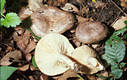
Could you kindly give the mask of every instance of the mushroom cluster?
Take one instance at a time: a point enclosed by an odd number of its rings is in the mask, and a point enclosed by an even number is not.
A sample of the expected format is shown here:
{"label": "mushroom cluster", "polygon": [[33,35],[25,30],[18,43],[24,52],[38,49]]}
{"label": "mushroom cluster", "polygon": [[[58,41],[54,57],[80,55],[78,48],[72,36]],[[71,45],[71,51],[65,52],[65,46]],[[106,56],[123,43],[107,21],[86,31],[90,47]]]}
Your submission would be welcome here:
{"label": "mushroom cluster", "polygon": [[[68,3],[62,10],[58,8],[49,6],[36,6],[36,4],[34,5],[34,3],[30,3],[34,6],[30,6],[30,8],[33,8],[34,12],[31,14],[32,24],[31,28],[32,30],[36,35],[41,37],[41,38],[37,44],[35,51],[35,60],[38,67],[42,72],[43,73],[47,75],[52,76],[58,75],[63,73],[70,69],[76,70],[77,66],[79,71],[80,69],[79,65],[83,65],[81,66],[85,67],[84,72],[87,74],[93,74],[104,69],[104,67],[97,58],[96,52],[91,48],[86,45],[85,45],[78,47],[75,50],[74,48],[67,38],[63,35],[61,34],[69,30],[70,30],[73,28],[74,28],[76,20],[78,21],[78,24],[75,31],[75,35],[78,41],[83,42],[81,43],[89,44],[96,43],[102,40],[106,37],[108,30],[106,26],[105,26],[100,22],[94,22],[88,21],[84,18],[80,17],[76,19],[76,17],[72,12],[78,13],[78,9]],[[73,10],[69,10],[72,8],[73,8]],[[35,8],[32,7],[35,6]],[[30,1],[32,0],[28,0]]]}
{"label": "mushroom cluster", "polygon": [[75,68],[77,64],[81,64],[85,66],[89,71],[88,71],[85,73],[92,74],[104,69],[104,68],[99,62],[96,58],[96,53],[90,48],[86,45],[80,47],[75,49],[73,47],[66,37],[62,35],[55,33],[50,33],[46,35],[38,42],[35,52],[35,60],[38,67],[44,74],[51,76],[58,75],[65,72],[66,71],[70,69],[75,69]]}

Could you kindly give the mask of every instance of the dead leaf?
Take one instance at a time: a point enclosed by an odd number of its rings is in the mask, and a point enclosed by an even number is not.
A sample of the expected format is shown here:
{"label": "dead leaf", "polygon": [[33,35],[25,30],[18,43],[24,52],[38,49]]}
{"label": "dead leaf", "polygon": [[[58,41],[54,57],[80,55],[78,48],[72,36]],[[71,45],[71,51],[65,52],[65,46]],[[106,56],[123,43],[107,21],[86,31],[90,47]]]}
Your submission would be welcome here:
{"label": "dead leaf", "polygon": [[[105,71],[100,74],[101,75],[105,77],[109,77],[109,75],[107,71]],[[97,78],[97,80],[104,80],[101,78]]]}
{"label": "dead leaf", "polygon": [[29,69],[29,64],[27,64],[19,68],[18,69],[18,70],[23,71],[25,71]]}
{"label": "dead leaf", "polygon": [[125,27],[127,25],[123,22],[127,20],[127,17],[122,16],[122,17],[115,22],[112,26],[115,30],[119,30]]}
{"label": "dead leaf", "polygon": [[[34,48],[35,50],[36,44],[34,41],[30,40],[31,33],[27,30],[24,32],[25,33],[20,36],[18,35],[19,34],[15,32],[13,35],[14,40],[17,42],[17,45],[21,50],[22,51],[25,53],[27,53],[31,52]],[[18,28],[17,30],[19,30]],[[20,32],[19,31],[19,33],[20,33]],[[21,31],[21,33],[22,33],[22,32]]]}
{"label": "dead leaf", "polygon": [[[14,50],[16,51],[12,51],[6,54],[0,61],[0,65],[9,65],[13,63],[14,62],[15,62],[19,61],[22,57],[22,55],[20,51],[18,50]],[[13,61],[10,61],[11,60]]]}
{"label": "dead leaf", "polygon": [[62,75],[63,76],[58,77],[58,80],[67,80],[69,78],[75,77],[76,78],[77,77],[77,73],[72,70],[69,70]]}
{"label": "dead leaf", "polygon": [[18,34],[19,35],[23,35],[24,31],[24,29],[20,26],[18,27],[15,28],[15,29]]}
{"label": "dead leaf", "polygon": [[32,77],[34,76],[29,76],[29,79],[32,80],[36,80]]}
{"label": "dead leaf", "polygon": [[5,52],[7,53],[11,51],[13,48],[11,46],[7,46],[7,48]]}
{"label": "dead leaf", "polygon": [[36,70],[33,65],[30,65],[30,70],[32,71]]}
{"label": "dead leaf", "polygon": [[43,74],[40,76],[40,80],[48,80],[48,76]]}
{"label": "dead leaf", "polygon": [[19,37],[17,32],[14,32],[13,35],[14,42],[15,40],[16,42],[22,39],[20,38],[22,37]]}
{"label": "dead leaf", "polygon": [[32,58],[32,55],[29,53],[28,52],[25,56],[27,61],[29,62]]}
{"label": "dead leaf", "polygon": [[28,8],[27,7],[23,7],[19,13],[19,16],[21,20],[23,20],[30,16],[33,12]]}
{"label": "dead leaf", "polygon": [[34,11],[38,8],[41,8],[43,6],[42,3],[43,0],[28,0],[28,6],[30,10]]}
{"label": "dead leaf", "polygon": [[27,45],[29,42],[31,34],[28,30],[26,30],[23,36],[24,45]]}
{"label": "dead leaf", "polygon": [[17,27],[16,26],[15,31],[13,34],[13,38],[15,42],[16,40],[16,42],[22,39],[23,33],[24,33],[24,29],[21,27]]}
{"label": "dead leaf", "polygon": [[89,19],[87,18],[82,17],[77,15],[76,17],[78,21],[78,23],[83,23],[89,21]]}
{"label": "dead leaf", "polygon": [[121,2],[121,6],[125,7],[126,9],[127,7],[127,0],[120,0]]}
{"label": "dead leaf", "polygon": [[61,8],[66,11],[71,12],[79,13],[79,11],[77,7],[70,3],[66,3],[64,7]]}
{"label": "dead leaf", "polygon": [[95,76],[91,75],[87,75],[88,79],[89,80],[97,80]]}
{"label": "dead leaf", "polygon": [[30,42],[26,48],[24,52],[27,53],[31,52],[34,48],[35,50],[36,44],[35,42],[30,40]]}

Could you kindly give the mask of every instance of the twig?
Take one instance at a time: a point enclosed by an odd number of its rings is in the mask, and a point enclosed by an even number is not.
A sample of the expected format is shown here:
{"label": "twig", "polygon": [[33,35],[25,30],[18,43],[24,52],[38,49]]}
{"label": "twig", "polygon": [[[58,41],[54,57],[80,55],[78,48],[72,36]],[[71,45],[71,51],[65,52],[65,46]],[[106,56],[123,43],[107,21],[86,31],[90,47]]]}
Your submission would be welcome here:
{"label": "twig", "polygon": [[122,12],[126,17],[127,15],[117,4],[113,1],[113,0],[109,0]]}

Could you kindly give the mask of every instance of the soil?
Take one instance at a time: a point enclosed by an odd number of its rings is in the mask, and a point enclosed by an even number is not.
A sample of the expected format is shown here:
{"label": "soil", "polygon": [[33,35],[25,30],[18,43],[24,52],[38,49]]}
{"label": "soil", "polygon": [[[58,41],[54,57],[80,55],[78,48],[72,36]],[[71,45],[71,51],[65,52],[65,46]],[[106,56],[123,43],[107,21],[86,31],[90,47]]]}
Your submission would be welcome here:
{"label": "soil", "polygon": [[[0,27],[0,60],[9,52],[13,51],[18,50],[22,53],[22,56],[20,60],[16,61],[10,60],[13,63],[8,66],[18,67],[22,67],[26,70],[18,70],[12,74],[8,80],[57,80],[57,79],[59,80],[59,76],[63,76],[61,75],[60,75],[53,77],[47,76],[42,73],[37,69],[32,66],[32,61],[31,57],[33,57],[34,53],[35,45],[38,41],[29,33],[31,32],[27,32],[26,27],[30,27],[31,23],[30,20],[28,25],[28,23],[25,22],[30,19],[28,18],[27,17],[26,21],[23,21],[21,25],[20,25],[16,28],[8,28]],[[92,1],[88,0],[84,0],[84,2],[80,2],[80,0],[62,0],[66,2],[64,4],[64,2],[59,5],[54,4],[59,2],[59,0],[43,0],[44,2],[44,4],[46,4],[58,7],[62,6],[66,3],[68,2],[73,4],[78,7],[78,8],[80,12],[81,13],[77,14],[83,17],[88,18],[92,21],[97,21],[101,22],[106,25],[109,29],[109,33],[107,38],[99,43],[99,46],[96,48],[95,49],[99,54],[100,55],[104,54],[104,43],[112,34],[114,30],[111,26],[116,20],[122,16],[127,16],[126,14],[127,12],[127,8],[123,6],[120,5],[121,1],[119,0],[95,0],[99,2],[97,3],[93,3]],[[6,0],[6,13],[11,12],[15,12],[18,14],[21,9],[22,8],[27,6],[28,2],[25,0]],[[67,31],[62,35],[64,35],[68,38],[75,48],[77,47],[77,45],[75,42],[74,33],[76,32],[71,32],[71,30]],[[77,73],[85,80],[99,80],[95,74],[91,75],[86,75],[81,73]],[[126,67],[122,77],[118,80],[126,80],[124,79],[127,78],[126,70],[127,72],[127,67]],[[79,80],[76,78],[71,78],[70,79],[68,75],[66,79],[69,80]],[[127,54],[124,60],[124,61],[127,65]],[[28,48],[29,51],[27,52],[24,51],[24,47],[25,48]],[[29,49],[27,45],[31,45],[34,47],[30,47]],[[78,46],[80,46],[84,44],[80,43],[79,42]],[[24,66],[28,64],[29,66],[24,68],[23,65]],[[21,40],[24,41],[26,42],[21,42]],[[107,71],[111,71],[109,70],[107,69]],[[32,41],[33,43],[33,44],[31,43]],[[127,43],[126,46],[127,48]],[[99,72],[102,73],[104,72]],[[91,46],[90,44],[89,46]],[[52,2],[49,2],[50,1]]]}

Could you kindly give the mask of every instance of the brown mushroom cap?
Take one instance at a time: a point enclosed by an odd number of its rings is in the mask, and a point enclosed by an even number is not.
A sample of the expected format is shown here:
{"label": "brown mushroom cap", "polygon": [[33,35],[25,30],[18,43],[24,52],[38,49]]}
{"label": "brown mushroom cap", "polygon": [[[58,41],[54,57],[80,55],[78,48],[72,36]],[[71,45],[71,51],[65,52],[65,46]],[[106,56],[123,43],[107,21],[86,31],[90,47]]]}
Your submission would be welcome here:
{"label": "brown mushroom cap", "polygon": [[103,26],[100,22],[85,22],[83,23],[79,23],[78,27],[76,29],[76,38],[80,41],[84,43],[90,44],[91,43],[95,43],[105,38],[107,34],[107,27]]}
{"label": "brown mushroom cap", "polygon": [[52,32],[58,33],[62,33],[71,28],[73,25],[75,21],[75,20],[74,16],[70,13],[63,11],[55,7],[42,7],[44,8],[40,8],[35,11],[31,16],[32,21],[33,23],[31,27],[32,31],[38,36],[42,37],[46,34]]}

